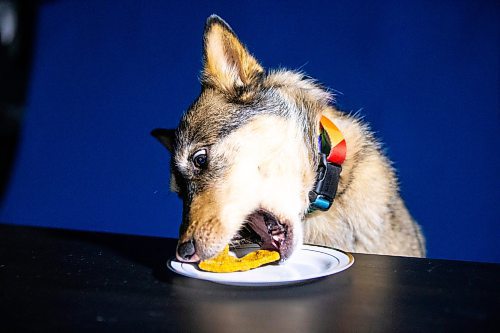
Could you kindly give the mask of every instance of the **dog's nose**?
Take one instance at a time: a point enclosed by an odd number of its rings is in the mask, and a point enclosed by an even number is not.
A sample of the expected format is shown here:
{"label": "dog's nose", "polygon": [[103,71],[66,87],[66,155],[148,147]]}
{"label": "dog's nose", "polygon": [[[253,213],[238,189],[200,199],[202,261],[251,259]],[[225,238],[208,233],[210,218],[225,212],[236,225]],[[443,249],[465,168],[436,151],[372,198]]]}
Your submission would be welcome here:
{"label": "dog's nose", "polygon": [[177,258],[179,261],[188,262],[195,262],[199,261],[199,258],[196,252],[194,241],[191,238],[191,240],[181,243],[178,244],[176,254]]}

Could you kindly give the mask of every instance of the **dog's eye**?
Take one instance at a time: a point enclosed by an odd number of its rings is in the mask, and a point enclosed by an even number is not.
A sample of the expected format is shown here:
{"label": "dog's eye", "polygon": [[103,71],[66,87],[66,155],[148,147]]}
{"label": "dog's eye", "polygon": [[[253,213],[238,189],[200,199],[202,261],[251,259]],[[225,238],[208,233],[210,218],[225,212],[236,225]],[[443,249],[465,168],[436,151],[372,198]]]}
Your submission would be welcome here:
{"label": "dog's eye", "polygon": [[196,168],[200,169],[204,169],[207,165],[208,162],[207,157],[207,150],[205,149],[201,149],[194,153],[194,154],[192,158],[193,163]]}

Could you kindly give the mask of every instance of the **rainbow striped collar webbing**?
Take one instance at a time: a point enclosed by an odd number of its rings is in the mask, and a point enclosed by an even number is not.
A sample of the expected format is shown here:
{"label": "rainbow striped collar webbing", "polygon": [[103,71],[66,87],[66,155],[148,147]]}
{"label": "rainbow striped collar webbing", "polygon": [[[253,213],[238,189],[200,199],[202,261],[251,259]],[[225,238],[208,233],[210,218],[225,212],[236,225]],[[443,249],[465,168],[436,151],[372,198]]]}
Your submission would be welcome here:
{"label": "rainbow striped collar webbing", "polygon": [[320,125],[321,133],[319,137],[319,150],[327,156],[327,161],[336,164],[340,166],[344,161],[346,156],[347,148],[346,142],[344,137],[342,133],[334,123],[330,119],[323,115],[322,114],[320,121]]}

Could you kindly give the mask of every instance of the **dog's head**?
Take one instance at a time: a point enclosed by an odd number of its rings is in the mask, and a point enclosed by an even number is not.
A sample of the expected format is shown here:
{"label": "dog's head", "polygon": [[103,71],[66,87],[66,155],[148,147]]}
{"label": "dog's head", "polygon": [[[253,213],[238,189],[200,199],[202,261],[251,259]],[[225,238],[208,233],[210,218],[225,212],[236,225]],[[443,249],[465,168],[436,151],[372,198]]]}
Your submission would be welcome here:
{"label": "dog's head", "polygon": [[172,152],[171,177],[171,187],[184,201],[183,218],[177,250],[178,259],[184,261],[196,261],[210,258],[222,250],[225,245],[231,242],[241,242],[247,239],[261,244],[263,248],[279,251],[282,259],[287,259],[302,240],[302,220],[309,205],[308,193],[315,181],[318,124],[321,110],[328,106],[329,94],[311,80],[298,73],[283,70],[266,73],[262,67],[239,40],[229,26],[217,16],[211,16],[207,21],[204,36],[204,64],[201,77],[202,89],[200,95],[183,116],[177,129],[173,130],[156,129],[152,133]]}

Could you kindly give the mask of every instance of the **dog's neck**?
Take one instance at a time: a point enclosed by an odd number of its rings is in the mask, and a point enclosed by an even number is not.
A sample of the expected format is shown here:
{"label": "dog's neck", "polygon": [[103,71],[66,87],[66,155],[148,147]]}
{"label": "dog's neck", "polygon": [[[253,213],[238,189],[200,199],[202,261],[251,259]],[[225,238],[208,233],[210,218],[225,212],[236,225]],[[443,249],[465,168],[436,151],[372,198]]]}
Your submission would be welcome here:
{"label": "dog's neck", "polygon": [[309,193],[310,204],[309,209],[309,213],[317,210],[326,211],[331,207],[337,191],[340,175],[342,169],[341,165],[345,161],[347,144],[342,133],[334,123],[326,116],[322,115],[320,121],[320,133],[318,139],[318,158],[319,158],[315,184],[313,188]]}

